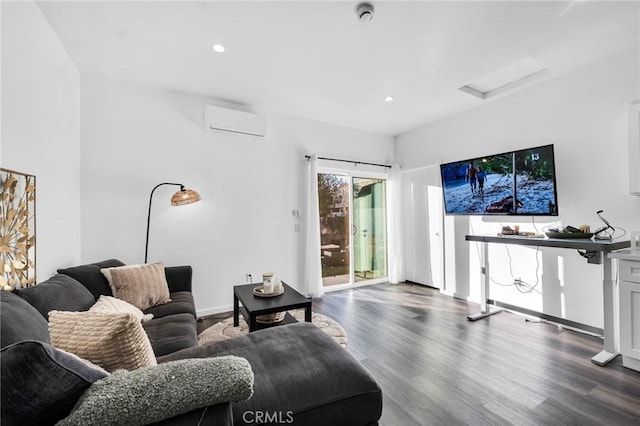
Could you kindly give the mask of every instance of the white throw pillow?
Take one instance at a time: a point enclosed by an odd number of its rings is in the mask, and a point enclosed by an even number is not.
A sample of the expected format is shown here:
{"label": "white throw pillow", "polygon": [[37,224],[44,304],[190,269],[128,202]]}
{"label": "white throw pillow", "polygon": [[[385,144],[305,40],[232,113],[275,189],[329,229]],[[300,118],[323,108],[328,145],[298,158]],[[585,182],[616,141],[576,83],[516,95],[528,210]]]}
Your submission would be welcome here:
{"label": "white throw pillow", "polygon": [[110,296],[101,295],[97,302],[88,310],[92,312],[115,313],[128,313],[132,314],[142,321],[147,321],[153,319],[153,314],[145,314],[139,309],[126,301]]}

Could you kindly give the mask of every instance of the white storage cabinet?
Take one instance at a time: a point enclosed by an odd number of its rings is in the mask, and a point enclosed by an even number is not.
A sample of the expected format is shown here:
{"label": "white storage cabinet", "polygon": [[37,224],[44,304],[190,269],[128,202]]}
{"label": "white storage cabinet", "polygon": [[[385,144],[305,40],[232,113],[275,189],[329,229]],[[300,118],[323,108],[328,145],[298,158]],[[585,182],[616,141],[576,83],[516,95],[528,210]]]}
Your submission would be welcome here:
{"label": "white storage cabinet", "polygon": [[640,253],[634,254],[630,251],[628,255],[614,256],[619,258],[619,273],[620,281],[619,285],[620,311],[620,352],[623,357],[623,364],[625,367],[640,371]]}

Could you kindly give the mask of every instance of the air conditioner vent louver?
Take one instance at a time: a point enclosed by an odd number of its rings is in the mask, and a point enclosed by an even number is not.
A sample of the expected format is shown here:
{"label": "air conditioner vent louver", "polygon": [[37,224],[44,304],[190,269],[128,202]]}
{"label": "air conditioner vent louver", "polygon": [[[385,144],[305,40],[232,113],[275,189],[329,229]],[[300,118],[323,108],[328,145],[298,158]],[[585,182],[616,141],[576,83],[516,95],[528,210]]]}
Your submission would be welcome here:
{"label": "air conditioner vent louver", "polygon": [[258,114],[220,107],[208,105],[204,107],[204,128],[208,131],[220,131],[259,137],[264,137],[266,133],[267,123],[266,118]]}

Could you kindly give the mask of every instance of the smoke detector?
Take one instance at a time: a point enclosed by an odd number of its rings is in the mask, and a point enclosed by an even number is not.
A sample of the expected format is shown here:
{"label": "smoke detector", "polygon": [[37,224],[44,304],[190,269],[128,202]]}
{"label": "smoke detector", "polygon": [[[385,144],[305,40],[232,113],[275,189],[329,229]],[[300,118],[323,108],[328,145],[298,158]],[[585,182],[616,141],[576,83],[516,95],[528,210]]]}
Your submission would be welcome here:
{"label": "smoke detector", "polygon": [[362,3],[357,6],[356,11],[356,15],[359,22],[364,23],[368,23],[373,19],[374,15],[374,9],[372,5],[368,3]]}

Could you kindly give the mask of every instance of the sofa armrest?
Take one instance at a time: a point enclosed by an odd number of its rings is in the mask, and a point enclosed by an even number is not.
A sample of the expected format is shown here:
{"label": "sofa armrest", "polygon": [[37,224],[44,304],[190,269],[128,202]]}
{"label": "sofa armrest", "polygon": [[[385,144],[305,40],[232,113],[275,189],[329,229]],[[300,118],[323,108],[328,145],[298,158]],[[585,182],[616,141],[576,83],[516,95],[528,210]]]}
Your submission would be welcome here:
{"label": "sofa armrest", "polygon": [[173,266],[171,267],[165,267],[165,273],[170,293],[182,291],[192,291],[192,266]]}

